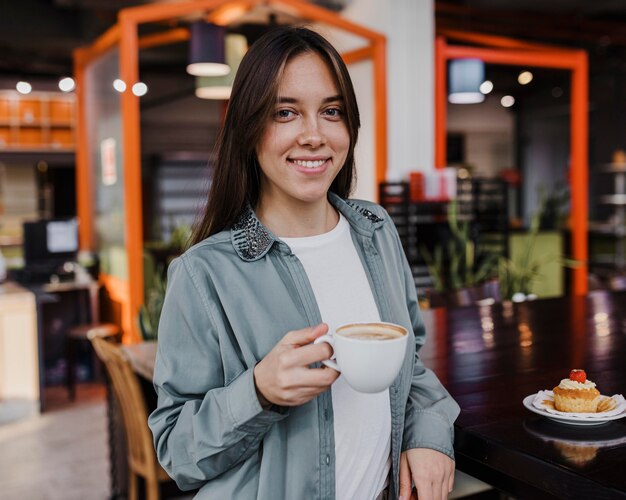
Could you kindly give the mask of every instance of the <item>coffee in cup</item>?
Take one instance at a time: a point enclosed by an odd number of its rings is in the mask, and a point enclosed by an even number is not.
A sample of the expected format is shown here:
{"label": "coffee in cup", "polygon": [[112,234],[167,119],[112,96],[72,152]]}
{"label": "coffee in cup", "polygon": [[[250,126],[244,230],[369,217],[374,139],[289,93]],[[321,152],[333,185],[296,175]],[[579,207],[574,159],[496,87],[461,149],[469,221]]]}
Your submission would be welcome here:
{"label": "coffee in cup", "polygon": [[405,356],[408,331],[402,326],[390,323],[377,322],[375,323],[353,323],[339,326],[332,335],[328,334],[316,339],[314,343],[326,342],[333,347],[334,354],[332,358],[322,362],[327,366],[341,372],[350,386],[357,391],[367,393],[375,393],[382,392],[390,386],[398,375]]}

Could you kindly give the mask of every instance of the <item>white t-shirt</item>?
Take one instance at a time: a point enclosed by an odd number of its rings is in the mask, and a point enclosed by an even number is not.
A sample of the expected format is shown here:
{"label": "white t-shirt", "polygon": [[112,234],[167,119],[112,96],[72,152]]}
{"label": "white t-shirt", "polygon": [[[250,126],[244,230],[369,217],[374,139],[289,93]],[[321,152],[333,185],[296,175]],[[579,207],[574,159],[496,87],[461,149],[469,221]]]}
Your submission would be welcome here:
{"label": "white t-shirt", "polygon": [[[374,499],[385,486],[390,467],[391,425],[390,403],[388,390],[377,394],[365,394],[354,391],[341,375],[332,386],[332,402],[333,406],[336,465],[336,498],[340,500],[363,499]],[[287,244],[302,263],[311,284],[323,321],[328,324],[330,332],[342,324],[354,322],[376,322],[380,320],[377,307],[362,264],[352,240],[349,223],[341,214],[338,225],[330,232],[315,236],[299,238],[280,238]]]}

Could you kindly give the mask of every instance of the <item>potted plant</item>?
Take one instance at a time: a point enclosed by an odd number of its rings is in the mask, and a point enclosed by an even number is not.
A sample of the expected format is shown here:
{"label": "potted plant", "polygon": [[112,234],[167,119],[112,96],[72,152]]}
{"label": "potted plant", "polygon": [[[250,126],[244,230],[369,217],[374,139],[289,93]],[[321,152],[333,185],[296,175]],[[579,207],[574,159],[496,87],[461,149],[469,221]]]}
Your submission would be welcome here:
{"label": "potted plant", "polygon": [[151,255],[144,253],[144,260],[145,280],[145,289],[144,304],[140,307],[138,319],[139,325],[143,340],[147,341],[156,340],[158,333],[158,326],[165,296],[167,277],[162,265],[154,266],[154,260]]}
{"label": "potted plant", "polygon": [[[483,296],[480,286],[495,274],[498,262],[498,256],[481,250],[476,244],[472,237],[470,223],[466,221],[460,221],[457,200],[452,200],[447,207],[448,224],[451,236],[445,245],[436,245],[432,253],[423,245],[420,249],[427,265],[436,293],[443,297],[443,304],[459,306],[470,305]],[[437,303],[440,297],[436,297],[433,302]]]}
{"label": "potted plant", "polygon": [[165,295],[167,278],[166,273],[166,266],[171,259],[179,255],[188,247],[191,234],[191,227],[185,224],[181,224],[175,228],[168,242],[157,245],[153,244],[147,245],[144,254],[144,304],[140,307],[138,319],[140,330],[144,340],[156,340],[158,333],[158,326]]}
{"label": "potted plant", "polygon": [[579,265],[578,261],[564,257],[559,250],[551,253],[546,253],[537,258],[535,250],[540,229],[545,221],[546,200],[542,198],[539,210],[532,216],[530,228],[525,236],[521,250],[511,257],[500,257],[498,264],[498,275],[500,298],[504,301],[510,300],[521,301],[533,296],[533,286],[541,280],[542,267],[549,263],[556,262],[565,267],[573,268]]}

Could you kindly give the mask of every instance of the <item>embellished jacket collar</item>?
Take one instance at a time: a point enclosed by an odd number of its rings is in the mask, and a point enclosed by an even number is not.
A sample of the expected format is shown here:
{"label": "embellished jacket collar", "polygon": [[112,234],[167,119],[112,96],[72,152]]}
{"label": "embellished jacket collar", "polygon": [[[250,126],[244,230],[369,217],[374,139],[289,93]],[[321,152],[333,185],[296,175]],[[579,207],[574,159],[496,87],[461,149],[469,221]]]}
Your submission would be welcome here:
{"label": "embellished jacket collar", "polygon": [[[254,261],[263,257],[271,248],[274,243],[280,241],[270,230],[263,225],[257,217],[252,208],[248,205],[231,228],[231,239],[234,249],[243,261]],[[366,207],[371,204],[351,199],[345,200],[329,191],[329,201],[348,221],[355,230],[371,237],[374,231],[385,223],[384,219]]]}

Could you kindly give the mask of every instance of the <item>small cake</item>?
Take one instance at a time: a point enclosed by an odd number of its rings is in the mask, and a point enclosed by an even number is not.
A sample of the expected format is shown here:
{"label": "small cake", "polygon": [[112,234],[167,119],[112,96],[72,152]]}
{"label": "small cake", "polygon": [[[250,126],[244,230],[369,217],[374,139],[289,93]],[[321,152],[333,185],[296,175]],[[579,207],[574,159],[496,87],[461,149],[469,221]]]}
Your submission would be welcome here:
{"label": "small cake", "polygon": [[601,397],[599,391],[595,388],[596,384],[586,378],[585,370],[575,369],[570,372],[569,378],[561,380],[560,384],[553,389],[554,397],[554,405],[556,410],[564,412],[591,413],[596,413]]}

